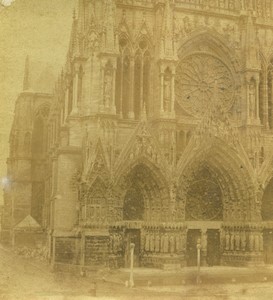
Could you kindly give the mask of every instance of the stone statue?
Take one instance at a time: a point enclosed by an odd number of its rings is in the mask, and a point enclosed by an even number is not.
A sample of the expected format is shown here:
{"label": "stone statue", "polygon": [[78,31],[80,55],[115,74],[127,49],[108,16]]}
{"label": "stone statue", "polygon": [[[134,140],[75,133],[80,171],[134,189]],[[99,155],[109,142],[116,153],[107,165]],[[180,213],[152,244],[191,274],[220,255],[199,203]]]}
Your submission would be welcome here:
{"label": "stone statue", "polygon": [[104,81],[104,103],[106,107],[110,107],[109,106],[111,102],[112,96],[112,77],[111,70],[107,69],[109,70],[106,70]]}
{"label": "stone statue", "polygon": [[113,252],[116,253],[119,251],[119,239],[117,234],[115,233],[114,232],[113,239]]}
{"label": "stone statue", "polygon": [[165,75],[164,78],[164,111],[166,112],[170,111],[171,94],[171,81],[169,76],[167,75]]}
{"label": "stone statue", "polygon": [[225,240],[225,250],[228,250],[226,251],[230,250],[230,235],[228,231],[226,231]]}
{"label": "stone statue", "polygon": [[261,233],[259,234],[260,244],[259,242],[260,246],[260,251],[264,251],[263,242],[263,233]]}
{"label": "stone statue", "polygon": [[259,233],[256,233],[254,237],[254,248],[255,252],[259,252],[260,250],[260,242]]}
{"label": "stone statue", "polygon": [[148,249],[152,252],[154,252],[155,248],[155,242],[154,244],[155,238],[153,233],[151,233],[150,236],[150,249]]}
{"label": "stone statue", "polygon": [[178,233],[175,237],[175,247],[176,245],[175,249],[177,253],[181,252],[182,248],[181,250],[181,238],[179,234]]}
{"label": "stone statue", "polygon": [[249,250],[252,251],[254,250],[254,237],[252,232],[250,232],[249,235]]}
{"label": "stone statue", "polygon": [[170,252],[173,253],[175,252],[175,242],[174,237],[175,236],[171,235],[169,240],[170,246]]}
{"label": "stone statue", "polygon": [[161,248],[160,246],[161,249],[162,254],[164,251],[164,236],[165,235],[161,234]]}
{"label": "stone statue", "polygon": [[155,239],[155,252],[160,252],[160,238],[159,234],[156,234]]}
{"label": "stone statue", "polygon": [[109,238],[109,247],[110,253],[113,253],[114,251],[114,239],[112,233]]}
{"label": "stone statue", "polygon": [[252,80],[249,86],[249,115],[251,119],[255,118],[256,104],[256,91],[255,82],[253,81]]}
{"label": "stone statue", "polygon": [[163,249],[164,251],[162,252],[167,253],[169,252],[169,238],[167,234],[168,233],[165,233],[164,238],[164,242]]}
{"label": "stone statue", "polygon": [[240,233],[237,231],[235,235],[235,249],[236,251],[240,250]]}
{"label": "stone statue", "polygon": [[231,233],[230,240],[230,250],[233,251],[234,249],[234,233]]}
{"label": "stone statue", "polygon": [[149,235],[147,232],[145,239],[145,251],[148,252],[150,248],[150,244]]}
{"label": "stone statue", "polygon": [[244,251],[246,250],[246,235],[244,229],[241,233],[241,250]]}

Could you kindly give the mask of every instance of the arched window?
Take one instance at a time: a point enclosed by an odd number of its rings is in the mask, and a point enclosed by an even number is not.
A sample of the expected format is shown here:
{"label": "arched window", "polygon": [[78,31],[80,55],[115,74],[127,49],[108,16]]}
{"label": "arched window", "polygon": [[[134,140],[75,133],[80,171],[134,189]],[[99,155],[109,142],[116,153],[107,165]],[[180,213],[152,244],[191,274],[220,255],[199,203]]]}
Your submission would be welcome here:
{"label": "arched window", "polygon": [[117,62],[116,80],[115,98],[116,111],[118,115],[121,115],[122,113],[121,102],[122,98],[121,100],[122,82],[122,57],[118,57]]}
{"label": "arched window", "polygon": [[146,50],[144,54],[143,63],[144,61],[143,70],[143,104],[145,104],[146,110],[148,115],[149,109],[149,105],[150,105],[149,101],[150,95],[150,75],[151,69],[150,71],[151,65],[150,59],[151,60],[150,54],[148,50]]}
{"label": "arched window", "polygon": [[139,119],[141,112],[141,73],[142,65],[141,67],[142,61],[142,59],[140,51],[137,51],[135,56],[134,73],[134,110],[135,118],[138,119]]}
{"label": "arched window", "polygon": [[135,119],[139,119],[144,110],[148,111],[149,106],[150,88],[150,70],[151,64],[150,62],[151,58],[150,53],[148,49],[148,45],[147,40],[143,39],[138,43],[138,48],[135,55],[135,62],[134,69],[135,67],[134,74],[135,72],[134,81],[134,109]]}
{"label": "arched window", "polygon": [[131,85],[130,72],[130,53],[128,49],[129,48],[126,48],[123,54],[123,72],[122,76],[123,80],[122,97],[122,112],[123,118],[127,118],[128,116],[128,105],[130,94]]}
{"label": "arched window", "polygon": [[134,56],[130,50],[128,39],[125,37],[120,38],[120,56],[117,61],[116,84],[116,109],[118,114],[124,118],[128,118],[131,114],[131,112],[134,113],[135,119],[139,119],[144,108],[148,111],[149,107],[150,89],[151,56],[147,42],[145,39],[141,39],[135,50]]}
{"label": "arched window", "polygon": [[32,154],[33,158],[36,158],[42,156],[44,153],[44,121],[41,116],[39,116],[35,119],[34,124],[33,130],[32,145]]}

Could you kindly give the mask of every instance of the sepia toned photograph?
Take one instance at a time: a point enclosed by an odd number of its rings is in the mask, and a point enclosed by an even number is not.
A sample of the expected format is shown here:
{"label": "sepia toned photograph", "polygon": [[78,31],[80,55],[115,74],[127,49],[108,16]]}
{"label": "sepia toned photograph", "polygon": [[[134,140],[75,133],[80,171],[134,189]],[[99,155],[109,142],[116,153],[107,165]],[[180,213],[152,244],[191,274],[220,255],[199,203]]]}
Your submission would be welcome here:
{"label": "sepia toned photograph", "polygon": [[0,299],[7,300],[168,299],[203,300],[273,300],[273,0],[0,0]]}

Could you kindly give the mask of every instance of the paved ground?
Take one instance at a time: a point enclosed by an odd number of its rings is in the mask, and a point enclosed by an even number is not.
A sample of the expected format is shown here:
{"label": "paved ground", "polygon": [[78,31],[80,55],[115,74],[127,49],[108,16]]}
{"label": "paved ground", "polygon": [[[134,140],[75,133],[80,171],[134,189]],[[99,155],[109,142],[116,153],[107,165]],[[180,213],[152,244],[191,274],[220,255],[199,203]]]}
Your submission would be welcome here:
{"label": "paved ground", "polygon": [[[227,271],[232,277],[227,284],[217,283],[203,283],[199,285],[188,283],[182,280],[179,284],[165,272],[158,270],[136,270],[135,278],[144,276],[144,280],[136,288],[126,288],[124,284],[123,280],[128,278],[128,270],[123,270],[112,272],[106,275],[104,280],[101,275],[101,277],[97,282],[96,298],[93,294],[92,277],[83,278],[74,276],[67,274],[60,274],[52,273],[47,265],[40,262],[35,262],[17,256],[6,249],[0,248],[0,299],[7,300],[26,300],[54,299],[59,300],[78,299],[175,299],[198,299],[207,300],[222,299],[226,300],[241,299],[268,299],[273,299],[273,283],[260,278],[255,284],[252,282],[240,282],[238,279],[241,275],[246,273],[245,269],[235,269]],[[171,278],[169,284],[163,286],[156,278],[160,277]],[[222,273],[221,268],[218,269],[214,268],[208,272],[217,276]],[[184,270],[180,275],[184,272],[194,275],[195,270]],[[148,278],[152,278],[149,288],[145,280]],[[273,270],[267,269],[268,275]],[[202,274],[205,275],[205,269]]]}

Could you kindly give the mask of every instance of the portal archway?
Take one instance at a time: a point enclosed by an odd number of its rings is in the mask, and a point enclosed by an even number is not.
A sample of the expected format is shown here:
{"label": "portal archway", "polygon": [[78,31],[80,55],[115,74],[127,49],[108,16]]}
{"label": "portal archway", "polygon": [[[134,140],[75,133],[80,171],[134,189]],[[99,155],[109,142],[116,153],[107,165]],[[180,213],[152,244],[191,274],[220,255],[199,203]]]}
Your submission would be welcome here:
{"label": "portal archway", "polygon": [[166,201],[166,195],[163,194],[165,190],[159,177],[155,175],[153,171],[149,167],[143,163],[139,163],[130,170],[125,177],[123,199],[123,220],[161,221],[166,220],[168,213],[168,205]]}

